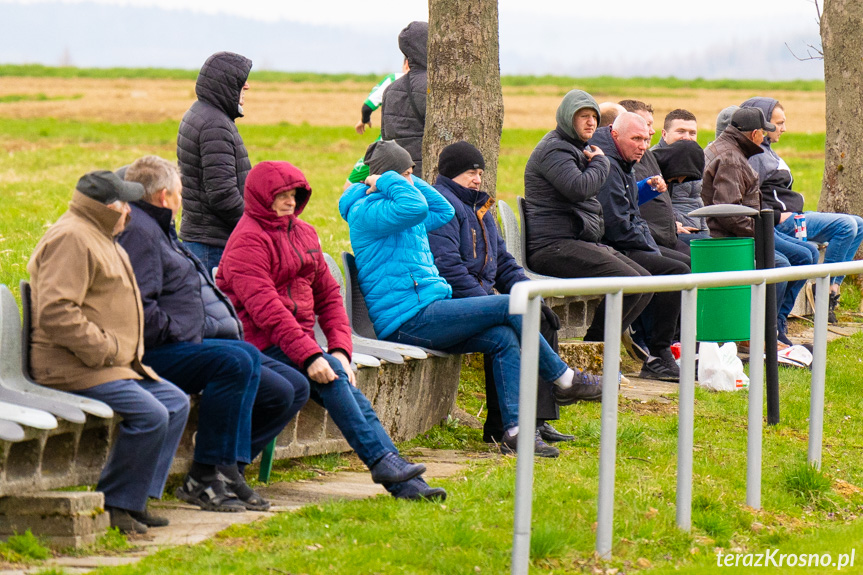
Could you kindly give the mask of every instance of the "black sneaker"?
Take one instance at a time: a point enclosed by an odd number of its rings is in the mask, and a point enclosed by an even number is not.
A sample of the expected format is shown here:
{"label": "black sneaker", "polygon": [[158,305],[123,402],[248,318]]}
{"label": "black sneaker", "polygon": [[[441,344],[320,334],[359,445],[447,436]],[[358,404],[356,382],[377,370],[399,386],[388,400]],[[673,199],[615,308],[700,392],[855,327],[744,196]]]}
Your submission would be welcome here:
{"label": "black sneaker", "polygon": [[211,477],[206,477],[199,481],[189,475],[185,477],[182,485],[175,490],[175,496],[179,499],[188,503],[199,506],[202,510],[218,512],[242,512],[246,510],[244,504],[231,492],[226,487],[221,475],[217,473]]}
{"label": "black sneaker", "polygon": [[678,382],[680,377],[680,371],[678,366],[671,353],[670,349],[666,348],[660,352],[660,356],[651,356],[643,365],[639,377],[645,379],[649,379],[671,381]]}
{"label": "black sneaker", "polygon": [[388,452],[370,468],[372,478],[375,483],[401,483],[420,475],[426,471],[426,467],[422,464],[417,464],[409,463],[394,452]]}
{"label": "black sneaker", "polygon": [[571,387],[564,389],[556,385],[553,391],[556,403],[561,406],[570,405],[578,401],[600,401],[602,397],[602,377],[581,370],[576,368]]}
{"label": "black sneaker", "polygon": [[226,486],[243,504],[247,510],[254,511],[267,511],[271,507],[271,503],[248,486],[243,476],[239,471],[236,465],[230,466],[217,465],[216,469],[220,475]]}
{"label": "black sneaker", "polygon": [[164,517],[154,515],[150,513],[149,509],[145,509],[144,511],[129,511],[128,513],[132,518],[148,527],[163,527],[169,525],[169,520]]}
{"label": "black sneaker", "polygon": [[628,327],[621,335],[621,341],[629,356],[633,359],[644,362],[649,358],[649,353],[645,348],[634,340],[632,336],[634,333],[631,327]]}
{"label": "black sneaker", "polygon": [[393,497],[398,499],[435,501],[442,502],[446,500],[447,492],[442,488],[429,486],[422,477],[415,477],[405,482],[393,484],[386,484],[385,487]]}
{"label": "black sneaker", "polygon": [[558,431],[549,423],[546,421],[536,428],[542,440],[548,443],[552,443],[569,441],[573,441],[576,437],[574,435],[564,434]]}
{"label": "black sneaker", "polygon": [[[538,428],[535,433],[534,452],[535,456],[547,458],[555,458],[559,456],[560,452],[558,449],[545,443],[540,436]],[[500,452],[505,455],[517,455],[517,445],[518,435],[513,436],[506,432],[499,445]]]}
{"label": "black sneaker", "polygon": [[127,534],[139,533],[144,535],[148,530],[147,526],[134,518],[132,516],[128,510],[120,508],[106,506],[105,510],[109,512],[110,526],[117,529],[122,533]]}

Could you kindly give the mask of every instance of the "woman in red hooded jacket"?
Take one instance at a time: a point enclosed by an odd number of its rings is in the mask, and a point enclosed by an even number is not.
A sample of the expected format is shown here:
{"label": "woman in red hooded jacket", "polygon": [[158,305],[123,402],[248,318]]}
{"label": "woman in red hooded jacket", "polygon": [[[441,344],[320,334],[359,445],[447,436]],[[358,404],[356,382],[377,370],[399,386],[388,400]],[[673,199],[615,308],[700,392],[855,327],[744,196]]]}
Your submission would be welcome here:
{"label": "woman in red hooded jacket", "polygon": [[[355,386],[355,377],[350,365],[352,349],[351,330],[337,283],[328,270],[317,234],[312,226],[298,218],[309,200],[312,190],[301,171],[287,162],[268,161],[257,164],[246,178],[244,214],[229,239],[220,263],[216,280],[219,288],[231,299],[244,326],[246,340],[268,355],[306,374],[310,382],[311,397],[325,408],[350,445],[370,470],[374,481],[383,484],[394,497],[407,499],[446,498],[445,490],[428,486],[421,477],[426,467],[403,460],[377,417],[369,401]],[[314,328],[316,317],[327,339],[329,349],[325,352],[315,341]]]}

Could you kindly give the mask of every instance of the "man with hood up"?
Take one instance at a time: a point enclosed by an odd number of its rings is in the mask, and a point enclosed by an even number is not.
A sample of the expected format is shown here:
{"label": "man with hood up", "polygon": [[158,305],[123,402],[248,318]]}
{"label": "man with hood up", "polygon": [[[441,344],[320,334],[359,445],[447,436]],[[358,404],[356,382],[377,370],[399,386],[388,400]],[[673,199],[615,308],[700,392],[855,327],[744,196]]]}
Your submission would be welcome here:
{"label": "man with hood up", "polygon": [[[580,90],[572,90],[564,98],[557,111],[557,127],[544,136],[532,153],[525,168],[525,231],[527,238],[526,260],[529,268],[541,274],[566,278],[647,276],[649,272],[610,246],[600,243],[605,231],[602,208],[597,195],[609,172],[609,160],[598,147],[586,144],[596,131],[600,116],[600,108],[590,95]],[[651,294],[628,294],[623,299],[623,330],[627,328],[650,302]],[[585,336],[585,341],[602,341],[604,334],[604,300],[597,309]]]}
{"label": "man with hood up", "polygon": [[394,140],[403,148],[409,152],[415,165],[413,173],[418,177],[422,177],[422,145],[426,113],[427,77],[427,56],[428,22],[414,21],[402,30],[398,38],[399,47],[408,62],[409,71],[390,85],[383,94],[381,125],[381,136],[383,140]]}
{"label": "man with hood up", "polygon": [[180,237],[209,271],[218,265],[227,240],[243,213],[243,192],[246,176],[251,168],[247,151],[235,124],[236,118],[243,116],[244,92],[250,88],[247,81],[253,62],[237,53],[219,52],[209,57],[200,70],[195,87],[197,98],[181,120],[177,142],[177,153],[183,186]]}
{"label": "man with hood up", "polygon": [[[786,130],[786,116],[784,108],[776,99],[765,97],[754,97],[742,103],[741,107],[753,107],[761,109],[768,121],[777,127],[774,131],[766,133],[761,146],[763,153],[750,157],[749,162],[759,176],[759,184],[762,194],[762,205],[773,209],[775,230],[791,238],[795,237],[794,215],[804,213],[807,229],[806,240],[828,243],[824,259],[825,263],[852,261],[863,240],[863,218],[853,215],[812,211],[803,211],[804,197],[792,189],[793,178],[787,163],[771,148]],[[845,277],[835,277],[831,279],[829,313],[830,323],[836,323],[835,309],[838,305],[840,286]]]}
{"label": "man with hood up", "polygon": [[[638,184],[633,168],[647,150],[650,141],[648,124],[639,114],[627,112],[617,117],[611,128],[600,128],[589,142],[604,151],[610,162],[610,170],[597,195],[601,204],[605,227],[603,241],[626,256],[652,275],[667,275],[686,274],[690,272],[690,257],[668,247],[657,245],[646,222],[640,215],[638,205]],[[644,361],[640,375],[642,378],[675,380],[679,378],[679,369],[670,350],[680,313],[680,297],[676,292],[659,292],[654,295],[647,309],[654,321],[651,330],[645,334],[649,355]]]}

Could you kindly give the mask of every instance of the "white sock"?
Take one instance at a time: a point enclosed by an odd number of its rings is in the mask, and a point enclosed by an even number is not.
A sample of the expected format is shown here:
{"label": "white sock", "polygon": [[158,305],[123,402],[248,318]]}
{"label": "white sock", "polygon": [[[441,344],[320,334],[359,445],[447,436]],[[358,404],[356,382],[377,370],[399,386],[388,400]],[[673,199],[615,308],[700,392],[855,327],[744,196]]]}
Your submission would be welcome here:
{"label": "white sock", "polygon": [[553,383],[562,389],[566,389],[572,386],[572,381],[574,377],[575,373],[573,369],[569,368],[557,379]]}
{"label": "white sock", "polygon": [[511,437],[516,437],[518,434],[519,430],[519,426],[515,426],[511,428],[507,430],[506,430],[505,434],[510,436]]}

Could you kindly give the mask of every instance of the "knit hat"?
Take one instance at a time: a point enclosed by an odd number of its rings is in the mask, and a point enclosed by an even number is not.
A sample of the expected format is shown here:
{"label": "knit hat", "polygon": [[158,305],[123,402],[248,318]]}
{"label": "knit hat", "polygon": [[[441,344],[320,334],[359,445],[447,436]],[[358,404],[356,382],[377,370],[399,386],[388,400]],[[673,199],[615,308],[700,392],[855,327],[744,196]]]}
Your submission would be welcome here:
{"label": "knit hat", "polygon": [[364,161],[369,167],[370,174],[375,175],[379,175],[389,171],[394,171],[401,174],[409,168],[414,166],[415,164],[408,152],[394,141],[387,141],[379,140],[371,144],[367,149],[364,159]]}
{"label": "knit hat", "polygon": [[118,201],[128,202],[140,200],[145,192],[144,188],[140,183],[121,180],[117,175],[109,171],[101,170],[87,173],[79,179],[76,189],[83,194],[101,203],[108,205]]}
{"label": "knit hat", "polygon": [[454,178],[467,171],[473,169],[485,169],[484,159],[481,153],[476,147],[465,141],[459,141],[445,147],[441,152],[439,158],[438,170],[441,175],[450,178]]}
{"label": "knit hat", "polygon": [[740,108],[736,105],[732,105],[722,110],[717,117],[716,124],[716,137],[719,137],[725,130],[730,123],[732,115]]}

